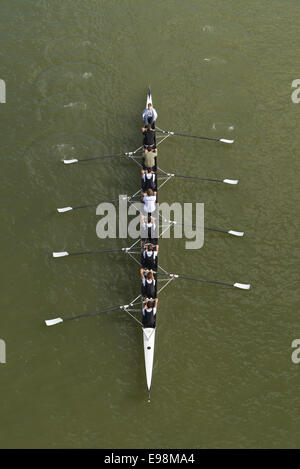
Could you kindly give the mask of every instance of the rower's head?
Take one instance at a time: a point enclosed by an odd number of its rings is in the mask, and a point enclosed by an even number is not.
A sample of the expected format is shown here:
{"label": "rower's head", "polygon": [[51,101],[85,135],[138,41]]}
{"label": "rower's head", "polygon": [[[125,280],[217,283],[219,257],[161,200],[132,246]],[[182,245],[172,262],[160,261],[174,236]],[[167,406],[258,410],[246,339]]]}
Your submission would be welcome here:
{"label": "rower's head", "polygon": [[151,124],[147,124],[146,128],[147,130],[151,130]]}
{"label": "rower's head", "polygon": [[148,300],[146,304],[147,309],[149,309],[153,308],[153,301]]}
{"label": "rower's head", "polygon": [[151,110],[152,108],[152,104],[150,103],[148,103],[148,109]]}
{"label": "rower's head", "polygon": [[146,276],[147,280],[149,280],[153,279],[153,273],[149,271],[150,272],[147,272]]}
{"label": "rower's head", "polygon": [[153,191],[150,187],[147,191],[147,195],[149,196],[153,196]]}
{"label": "rower's head", "polygon": [[148,223],[152,223],[152,218],[150,213],[148,213]]}

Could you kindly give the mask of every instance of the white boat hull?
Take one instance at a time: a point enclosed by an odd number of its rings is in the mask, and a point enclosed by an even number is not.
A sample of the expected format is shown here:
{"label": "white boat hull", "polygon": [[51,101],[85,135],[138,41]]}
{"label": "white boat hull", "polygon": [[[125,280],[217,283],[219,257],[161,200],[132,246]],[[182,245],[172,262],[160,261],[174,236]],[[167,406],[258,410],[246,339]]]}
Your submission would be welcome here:
{"label": "white boat hull", "polygon": [[154,358],[155,336],[155,328],[143,328],[143,335],[144,353],[145,363],[146,377],[148,392],[148,397],[150,401],[150,395],[152,378],[153,364]]}

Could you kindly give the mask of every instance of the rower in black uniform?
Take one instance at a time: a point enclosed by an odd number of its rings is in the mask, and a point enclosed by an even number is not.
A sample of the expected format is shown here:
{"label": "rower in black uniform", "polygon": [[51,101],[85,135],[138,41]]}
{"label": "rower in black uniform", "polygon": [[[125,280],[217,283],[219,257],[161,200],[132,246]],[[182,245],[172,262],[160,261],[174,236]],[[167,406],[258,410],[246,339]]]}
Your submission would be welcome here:
{"label": "rower in black uniform", "polygon": [[156,150],[156,135],[155,130],[152,129],[150,124],[146,125],[148,126],[142,128],[143,136],[144,136],[143,141],[143,145],[145,153],[148,151]]}
{"label": "rower in black uniform", "polygon": [[157,191],[157,182],[156,175],[153,169],[155,168],[146,168],[141,170],[142,176],[142,191],[147,193],[148,189],[151,189],[155,192]]}
{"label": "rower in black uniform", "polygon": [[158,250],[158,245],[148,244],[146,244],[142,253],[141,258],[141,265],[143,269],[157,271]]}
{"label": "rower in black uniform", "polygon": [[152,300],[146,299],[143,305],[142,312],[142,321],[143,327],[148,328],[155,328],[156,324],[156,314],[157,310],[158,298],[157,297],[154,301]]}
{"label": "rower in black uniform", "polygon": [[140,271],[141,275],[142,291],[142,297],[145,298],[156,298],[157,294],[157,286],[155,276],[156,276],[156,272],[149,270],[149,271],[145,269],[141,268]]}

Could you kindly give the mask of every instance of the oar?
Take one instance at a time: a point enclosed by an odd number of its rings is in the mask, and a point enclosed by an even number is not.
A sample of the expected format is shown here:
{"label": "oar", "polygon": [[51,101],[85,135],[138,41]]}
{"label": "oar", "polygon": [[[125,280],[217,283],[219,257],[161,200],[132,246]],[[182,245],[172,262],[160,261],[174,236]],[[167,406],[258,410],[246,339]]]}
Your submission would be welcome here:
{"label": "oar", "polygon": [[[180,178],[189,179],[194,179],[204,181],[209,181],[213,182],[224,183],[234,185],[238,184],[239,181],[237,180],[225,179],[205,178],[204,178],[196,176],[189,176],[178,174],[172,174],[172,176]],[[171,176],[171,174],[167,174],[170,176]]]}
{"label": "oar", "polygon": [[104,155],[88,158],[80,159],[76,159],[62,160],[64,164],[70,164],[82,162],[91,161],[99,159],[111,158],[115,157],[128,156],[134,156],[135,154],[135,152],[122,152],[122,153],[106,155]]}
{"label": "oar", "polygon": [[102,313],[119,309],[123,306],[121,305],[117,305],[119,306],[116,306],[109,308],[96,312],[88,313],[71,317],[63,319],[59,317],[54,319],[48,320],[45,321],[46,325],[49,326],[55,325],[59,323],[68,321],[85,317],[97,315],[101,313]]}
{"label": "oar", "polygon": [[230,140],[222,138],[216,138],[208,137],[198,136],[182,133],[170,131],[166,131],[159,129],[156,130],[159,132],[165,134],[181,136],[186,137],[202,139],[206,140],[217,141],[230,144],[234,143],[234,140]]}
{"label": "oar", "polygon": [[[57,208],[57,210],[59,213],[63,213],[69,211],[86,208],[92,207],[96,207],[97,206],[101,203],[111,203],[115,202],[119,200],[119,196],[118,198],[106,201],[99,202],[97,203],[89,204],[78,206],[73,207],[69,206],[61,208]],[[129,201],[135,198],[140,199],[141,197],[140,195],[135,193],[131,196],[123,196],[122,200],[126,200],[127,199]]]}
{"label": "oar", "polygon": [[[57,210],[59,213],[63,213],[69,211],[86,208],[93,207],[94,207],[98,206],[100,202],[97,203],[89,204],[78,206],[73,207],[69,206],[61,208],[57,208]],[[114,199],[109,201],[105,201],[103,202],[112,203],[116,201],[120,199]]]}
{"label": "oar", "polygon": [[52,254],[54,258],[64,257],[69,256],[83,255],[87,254],[106,253],[115,252],[128,251],[131,249],[129,248],[117,248],[115,249],[106,249],[90,251],[76,252],[69,252],[65,251],[61,252],[53,252]]}
{"label": "oar", "polygon": [[251,285],[250,284],[234,283],[225,282],[209,280],[199,278],[195,278],[181,275],[177,274],[170,274],[172,273],[166,274],[161,274],[161,273],[158,275],[163,276],[161,275],[166,275],[170,277],[181,279],[196,281],[208,283],[212,284],[221,285],[239,288],[240,289],[249,290]]}
{"label": "oar", "polygon": [[[204,225],[204,229],[208,231],[218,232],[235,236],[242,237],[244,236],[244,232],[240,232],[232,230],[224,230],[215,228],[205,227]],[[186,224],[176,221],[172,221],[165,219],[163,219],[164,222],[168,222],[174,224],[180,224],[185,226],[189,226],[193,228],[200,228],[200,226],[198,225],[190,225]]]}
{"label": "oar", "polygon": [[[46,325],[49,326],[55,325],[59,323],[68,321],[85,317],[97,315],[106,312],[118,310],[122,310],[124,311],[132,317],[138,322],[142,325],[139,320],[129,313],[128,308],[132,306],[133,304],[133,303],[131,303],[127,305],[121,305],[115,306],[96,312],[88,313],[67,318],[64,319],[59,317],[54,319],[48,320],[45,321]],[[142,304],[142,302],[137,302],[139,303],[134,303],[135,304],[133,305]]]}

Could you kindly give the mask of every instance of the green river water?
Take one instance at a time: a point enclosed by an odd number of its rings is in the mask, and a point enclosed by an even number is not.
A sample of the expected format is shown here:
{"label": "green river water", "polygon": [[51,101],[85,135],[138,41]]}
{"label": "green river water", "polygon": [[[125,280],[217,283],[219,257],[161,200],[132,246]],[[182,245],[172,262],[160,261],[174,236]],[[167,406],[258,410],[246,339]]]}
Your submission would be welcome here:
{"label": "green river water", "polygon": [[[300,138],[297,128],[300,106],[291,101],[292,81],[300,77],[299,37],[300,1],[246,0],[172,0],[144,2],[137,0],[0,0],[0,78],[6,82],[6,104],[0,104],[1,127],[1,253],[0,338],[6,341],[6,364],[0,364],[0,448],[297,448],[300,443],[299,398],[300,366],[291,362],[292,340],[300,338],[299,287],[299,150]],[[61,158],[77,158],[133,150],[140,144],[141,115],[150,83],[160,127],[200,135],[235,138],[234,146],[172,136],[160,147],[160,167],[168,171],[210,177],[240,179],[238,186],[175,180],[160,190],[160,201],[205,202],[205,225],[246,232],[244,239],[206,232],[204,247],[198,251],[184,250],[184,240],[163,240],[160,245],[160,262],[168,271],[217,280],[251,283],[250,291],[176,280],[160,295],[151,404],[147,401],[141,328],[121,311],[46,328],[44,320],[59,316],[66,317],[126,303],[139,294],[138,265],[118,253],[52,260],[51,251],[100,249],[128,245],[125,240],[98,240],[95,229],[98,220],[94,208],[58,215],[55,207],[96,202],[135,192],[140,182],[138,165],[124,159],[63,166]]]}

